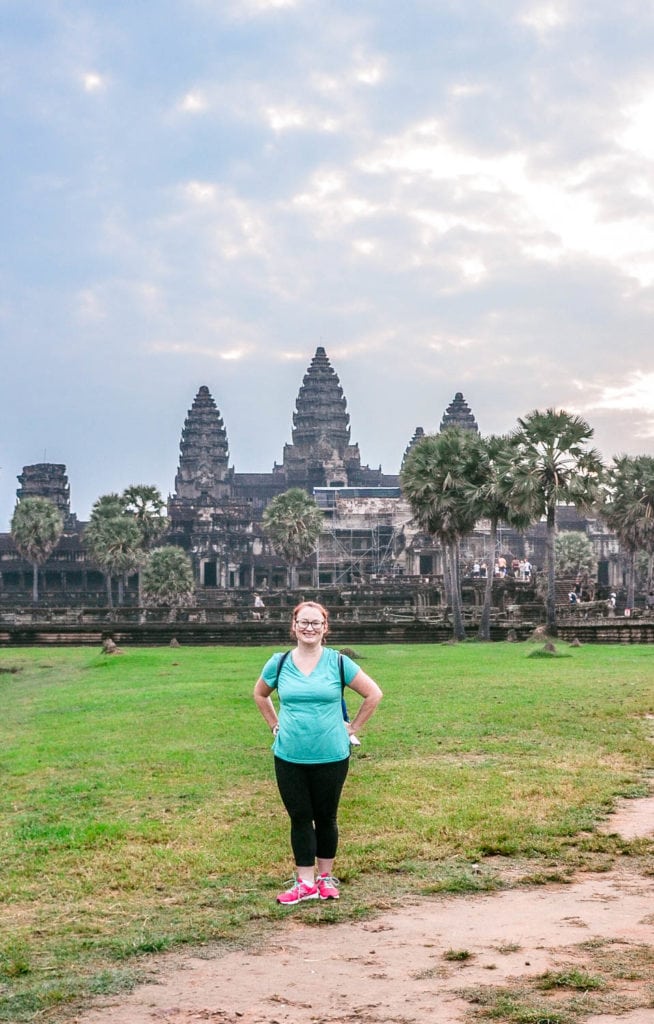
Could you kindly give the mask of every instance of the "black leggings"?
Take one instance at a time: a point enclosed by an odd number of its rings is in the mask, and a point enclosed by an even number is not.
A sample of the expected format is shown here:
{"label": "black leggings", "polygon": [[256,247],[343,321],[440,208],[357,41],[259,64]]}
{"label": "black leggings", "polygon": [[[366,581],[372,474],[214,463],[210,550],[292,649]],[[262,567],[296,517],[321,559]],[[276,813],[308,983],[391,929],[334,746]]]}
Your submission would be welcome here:
{"label": "black leggings", "polygon": [[275,771],[280,795],[291,820],[291,843],[296,866],[306,867],[314,865],[316,859],[334,859],[338,843],[337,811],[341,793],[349,769],[349,757],[343,760],[321,764],[296,764],[274,757]]}

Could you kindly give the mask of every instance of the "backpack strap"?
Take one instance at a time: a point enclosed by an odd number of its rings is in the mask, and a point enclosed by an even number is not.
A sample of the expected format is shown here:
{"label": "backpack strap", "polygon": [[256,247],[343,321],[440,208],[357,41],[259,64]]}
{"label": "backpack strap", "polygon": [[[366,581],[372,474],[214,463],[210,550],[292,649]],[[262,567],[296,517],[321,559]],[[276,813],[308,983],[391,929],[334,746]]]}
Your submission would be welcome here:
{"label": "backpack strap", "polygon": [[275,687],[277,687],[279,682],[280,675],[284,664],[290,653],[290,650],[282,653],[278,661],[276,668],[275,683]]}
{"label": "backpack strap", "polygon": [[346,723],[350,721],[346,703],[344,696],[345,682],[345,672],[342,652],[338,652],[338,663],[342,697],[341,701],[343,718]]}

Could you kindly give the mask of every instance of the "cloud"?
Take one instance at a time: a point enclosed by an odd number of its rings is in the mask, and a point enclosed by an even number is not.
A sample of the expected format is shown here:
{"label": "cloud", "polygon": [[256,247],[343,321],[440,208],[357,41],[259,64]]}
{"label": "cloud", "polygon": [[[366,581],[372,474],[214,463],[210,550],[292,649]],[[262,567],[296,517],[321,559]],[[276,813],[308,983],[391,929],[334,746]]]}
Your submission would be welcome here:
{"label": "cloud", "polygon": [[239,0],[239,7],[244,8],[256,14],[260,13],[264,14],[273,11],[292,9],[301,6],[303,0]]}
{"label": "cloud", "polygon": [[[587,402],[587,408],[592,409],[643,412],[654,416],[654,372],[647,372],[637,371],[627,374],[622,382],[617,384],[591,385],[591,392],[592,396]],[[579,389],[586,392],[588,384],[578,383]]]}
{"label": "cloud", "polygon": [[545,38],[555,31],[564,28],[570,20],[571,16],[570,3],[559,0],[559,2],[537,3],[527,8],[518,15],[518,21],[524,25],[534,30],[540,36]]}
{"label": "cloud", "polygon": [[631,103],[624,109],[624,118],[627,123],[619,138],[623,146],[649,161],[654,160],[654,137],[652,133],[652,125],[654,117],[654,82],[649,82],[642,90],[640,96],[634,96]]}
{"label": "cloud", "polygon": [[179,101],[176,106],[177,110],[183,113],[194,114],[198,114],[206,112],[209,108],[210,104],[209,100],[205,93],[200,89],[188,91]]}
{"label": "cloud", "polygon": [[[604,201],[603,177],[617,175],[617,154],[611,153],[552,171],[551,166],[542,166],[527,150],[515,149],[486,154],[449,136],[447,124],[437,120],[412,125],[402,135],[386,139],[356,164],[363,173],[387,179],[387,191],[394,196],[396,212],[401,204],[407,209],[408,193],[425,200],[411,215],[438,234],[451,231],[456,225],[489,235],[498,231],[509,233],[529,258],[556,262],[570,253],[580,253],[609,264],[645,288],[654,282],[654,217],[642,217],[642,202],[630,209],[628,202],[609,211]],[[623,165],[623,191],[643,191],[642,173],[632,180],[633,168]]]}
{"label": "cloud", "polygon": [[89,93],[92,93],[104,91],[107,87],[108,81],[107,77],[95,72],[90,71],[82,73],[81,79],[84,90]]}
{"label": "cloud", "polygon": [[[221,348],[200,345],[190,342],[155,339],[148,344],[148,349],[151,353],[159,355],[163,354],[185,357],[183,358],[202,357],[210,360],[235,361],[242,360],[253,351],[252,343],[246,343],[228,348]],[[217,333],[221,330],[223,325],[216,324]],[[229,326],[233,331],[233,323]]]}

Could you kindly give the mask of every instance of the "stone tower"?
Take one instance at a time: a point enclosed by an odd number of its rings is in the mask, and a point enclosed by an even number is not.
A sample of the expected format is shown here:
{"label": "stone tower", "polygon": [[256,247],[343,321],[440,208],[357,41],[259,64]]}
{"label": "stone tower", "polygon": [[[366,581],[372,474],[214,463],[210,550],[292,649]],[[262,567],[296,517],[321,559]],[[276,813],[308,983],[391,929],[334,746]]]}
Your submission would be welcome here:
{"label": "stone tower", "polygon": [[65,529],[71,529],[76,524],[76,516],[70,513],[70,488],[64,464],[42,463],[23,467],[23,471],[17,478],[21,486],[16,493],[19,500],[29,497],[43,497],[52,502],[62,515]]}
{"label": "stone tower", "polygon": [[423,427],[417,426],[413,436],[403,455],[402,462],[402,467],[406,459],[409,454],[415,445],[419,440],[425,436],[425,433]]}
{"label": "stone tower", "polygon": [[478,432],[479,429],[476,421],[470,409],[461,392],[457,392],[453,400],[447,408],[440,425],[440,432],[450,427],[457,427]]}
{"label": "stone tower", "polygon": [[296,402],[296,410],[293,416],[292,443],[284,446],[283,467],[275,467],[275,472],[284,474],[288,487],[298,486],[310,490],[314,487],[343,486],[356,483],[361,470],[361,463],[358,445],[350,445],[349,415],[346,410],[347,405],[339,379],[332,367],[323,347],[318,347],[301,385]]}
{"label": "stone tower", "polygon": [[229,453],[227,436],[223,421],[207,386],[201,386],[185,419],[180,445],[180,458],[178,471],[175,480],[175,501],[181,503],[206,503],[224,498],[230,493],[231,472],[228,465]]}

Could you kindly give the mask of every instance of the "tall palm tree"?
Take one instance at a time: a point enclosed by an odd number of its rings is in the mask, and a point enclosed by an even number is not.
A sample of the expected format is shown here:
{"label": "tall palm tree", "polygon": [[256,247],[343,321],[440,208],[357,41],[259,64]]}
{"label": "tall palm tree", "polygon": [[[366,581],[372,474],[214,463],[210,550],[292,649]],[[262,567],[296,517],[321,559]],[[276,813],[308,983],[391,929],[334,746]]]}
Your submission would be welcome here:
{"label": "tall palm tree", "polygon": [[272,499],[263,514],[263,527],[276,551],[287,560],[289,569],[289,590],[294,588],[294,571],[297,563],[314,552],[322,529],[323,515],[313,498],[300,488],[292,488]]}
{"label": "tall palm tree", "polygon": [[600,498],[604,469],[599,451],[587,447],[594,431],[582,417],[551,408],[544,411],[536,410],[518,420],[518,428],[513,434],[513,459],[507,482],[516,506],[535,513],[546,520],[546,559],[547,581],[546,616],[547,631],[554,637],[557,632],[555,576],[555,541],[558,504],[573,504],[578,510],[586,511],[593,507]]}
{"label": "tall palm tree", "polygon": [[166,506],[161,494],[157,487],[152,485],[132,485],[123,492],[122,497],[125,514],[132,516],[139,528],[141,536],[141,554],[137,568],[138,574],[138,606],[142,607],[142,567],[146,560],[148,553],[155,543],[159,541],[168,528],[168,521],[165,514]]}
{"label": "tall palm tree", "polygon": [[654,551],[654,458],[650,456],[629,457],[624,455],[616,457],[607,474],[607,485],[601,515],[609,527],[616,533],[621,545],[629,554],[629,566],[627,596],[627,607],[633,608],[635,599],[635,564],[637,551],[644,550],[651,556]]}
{"label": "tall palm tree", "polygon": [[169,607],[169,621],[173,621],[179,608],[191,603],[195,592],[195,584],[191,560],[182,548],[170,545],[154,549],[149,555],[143,571],[143,593],[146,604]]}
{"label": "tall palm tree", "polygon": [[[511,491],[512,442],[507,436],[491,435],[481,439],[480,481],[477,486],[470,486],[470,500],[477,519],[486,518],[490,523],[490,548],[492,552],[496,551],[498,526],[501,521],[518,530],[524,529],[536,518],[534,510],[520,504]],[[482,612],[478,633],[479,640],[490,640],[490,617],[494,574],[490,565],[487,571]]]}
{"label": "tall palm tree", "polygon": [[412,447],[405,458],[400,475],[401,488],[412,509],[415,520],[424,531],[437,539],[443,549],[445,570],[450,578],[454,639],[466,639],[461,604],[459,549],[461,539],[473,530],[478,514],[476,504],[470,500],[470,491],[481,484],[482,451],[481,440],[476,432],[451,426],[438,434],[422,436]]}
{"label": "tall palm tree", "polygon": [[158,488],[153,485],[138,484],[130,486],[123,491],[122,498],[123,506],[126,513],[133,516],[138,524],[143,538],[144,546],[148,548],[160,538],[167,529],[166,504]]}
{"label": "tall palm tree", "polygon": [[122,579],[127,573],[132,572],[137,568],[140,558],[142,534],[135,519],[125,514],[125,505],[122,496],[114,492],[98,498],[92,508],[89,522],[84,533],[84,541],[91,557],[102,569],[106,578],[108,607],[113,608],[112,580],[117,575],[119,579],[119,605],[122,601]]}
{"label": "tall palm tree", "polygon": [[10,531],[15,545],[20,554],[32,564],[32,601],[37,604],[39,598],[38,581],[39,567],[44,564],[56,546],[63,531],[63,517],[54,504],[44,497],[25,497],[20,500],[16,507],[11,520]]}

